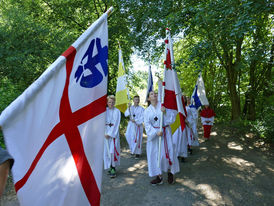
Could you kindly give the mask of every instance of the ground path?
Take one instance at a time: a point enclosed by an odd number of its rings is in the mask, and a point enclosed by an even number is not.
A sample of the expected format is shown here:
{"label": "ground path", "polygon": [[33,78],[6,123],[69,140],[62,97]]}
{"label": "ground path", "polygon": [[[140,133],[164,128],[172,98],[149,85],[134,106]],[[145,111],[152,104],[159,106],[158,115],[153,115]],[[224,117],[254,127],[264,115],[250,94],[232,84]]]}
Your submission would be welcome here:
{"label": "ground path", "polygon": [[[192,154],[185,163],[180,163],[181,172],[176,175],[176,184],[170,185],[166,182],[167,177],[165,173],[164,177],[165,183],[159,186],[151,186],[149,183],[151,179],[148,175],[147,167],[146,154],[137,160],[130,155],[124,144],[122,144],[121,161],[121,165],[117,170],[117,177],[111,180],[105,170],[103,176],[101,206],[184,206],[217,205],[237,205],[241,206],[274,205],[274,152],[268,147],[262,147],[259,142],[254,140],[251,134],[239,134],[237,129],[219,126],[214,126],[211,140],[206,142],[200,139],[200,147],[194,148],[193,156]],[[19,206],[14,191],[6,191],[0,203],[0,205],[7,206]],[[145,150],[145,141],[142,146]]]}

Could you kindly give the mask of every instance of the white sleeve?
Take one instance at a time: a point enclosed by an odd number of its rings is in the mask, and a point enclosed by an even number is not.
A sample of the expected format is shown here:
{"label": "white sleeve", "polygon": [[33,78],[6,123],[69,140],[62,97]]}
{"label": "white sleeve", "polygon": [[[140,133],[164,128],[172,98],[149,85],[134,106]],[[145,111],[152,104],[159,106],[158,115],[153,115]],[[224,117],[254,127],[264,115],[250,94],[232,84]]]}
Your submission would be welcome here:
{"label": "white sleeve", "polygon": [[166,111],[164,115],[164,126],[166,125],[170,125],[175,122],[177,113],[175,110],[166,109]]}
{"label": "white sleeve", "polygon": [[156,136],[157,138],[157,131],[158,129],[153,127],[149,120],[149,112],[150,111],[146,110],[144,112],[144,123],[147,136],[147,140],[150,141],[152,141]]}
{"label": "white sleeve", "polygon": [[143,123],[144,121],[144,110],[141,106],[140,112],[139,110],[137,117],[135,119],[136,124],[139,125]]}

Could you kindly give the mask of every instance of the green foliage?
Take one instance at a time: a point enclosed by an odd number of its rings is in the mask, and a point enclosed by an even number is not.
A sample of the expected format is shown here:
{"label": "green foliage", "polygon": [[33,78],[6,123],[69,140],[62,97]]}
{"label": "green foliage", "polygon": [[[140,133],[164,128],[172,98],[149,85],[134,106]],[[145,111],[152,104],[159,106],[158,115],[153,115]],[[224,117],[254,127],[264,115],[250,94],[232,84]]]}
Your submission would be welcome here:
{"label": "green foliage", "polygon": [[269,125],[272,117],[268,116],[272,107],[267,107],[268,113],[262,118],[259,114],[267,109],[262,105],[271,98],[270,86],[272,81],[273,53],[273,14],[272,2],[268,0],[257,1],[253,0],[234,1],[226,0],[181,0],[147,1],[143,0],[135,1],[129,0],[103,1],[77,0],[73,1],[61,0],[1,0],[0,5],[0,60],[1,94],[0,109],[2,110],[40,76],[45,69],[76,40],[80,34],[112,5],[115,10],[108,20],[109,30],[109,70],[108,93],[115,94],[118,66],[118,39],[121,45],[126,69],[129,76],[129,85],[132,96],[146,88],[147,72],[131,72],[130,56],[134,50],[145,60],[151,60],[154,64],[159,63],[162,68],[162,54],[164,49],[165,28],[170,27],[174,42],[174,49],[176,68],[183,92],[188,96],[192,94],[199,71],[202,71],[208,98],[212,108],[217,112],[217,121],[228,121],[235,106],[232,100],[235,95],[241,109],[246,106],[248,98],[254,100],[258,119],[256,130],[261,132],[264,137],[268,137],[271,132]]}
{"label": "green foliage", "polygon": [[273,105],[265,108],[262,112],[262,114],[260,118],[255,121],[252,125],[255,131],[259,133],[261,138],[265,139],[268,142],[274,143],[274,130],[273,126],[274,118],[274,107]]}

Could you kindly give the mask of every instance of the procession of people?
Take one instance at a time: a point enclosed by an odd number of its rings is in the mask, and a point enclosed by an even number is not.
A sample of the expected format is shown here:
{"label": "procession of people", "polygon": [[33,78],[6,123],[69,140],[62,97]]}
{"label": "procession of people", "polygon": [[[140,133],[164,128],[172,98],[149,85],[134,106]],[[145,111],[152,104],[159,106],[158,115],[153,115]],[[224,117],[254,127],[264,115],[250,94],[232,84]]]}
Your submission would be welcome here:
{"label": "procession of people", "polygon": [[[180,126],[173,134],[170,127],[175,121],[177,112],[173,110],[165,108],[160,101],[160,95],[156,92],[150,91],[147,98],[148,106],[145,110],[140,104],[140,98],[137,94],[133,98],[133,105],[129,103],[124,115],[128,119],[128,123],[126,131],[124,135],[128,144],[129,151],[133,158],[138,159],[141,157],[142,153],[143,132],[144,128],[147,136],[146,147],[146,155],[148,167],[148,175],[153,178],[150,182],[151,185],[158,185],[163,184],[163,179],[162,174],[167,171],[168,177],[167,182],[174,185],[175,181],[174,174],[180,172],[180,167],[179,162],[185,162],[187,157],[193,153],[193,147],[199,146],[198,130],[198,111],[191,102],[191,98],[183,96],[184,105],[186,105],[185,110],[186,112],[185,127],[184,131]],[[110,94],[107,98],[107,107],[105,133],[104,160],[104,169],[108,170],[108,174],[112,178],[116,177],[116,166],[120,166],[120,141],[119,126],[121,117],[121,113],[115,106],[115,96]],[[210,130],[213,124],[215,114],[213,110],[209,108],[209,105],[204,105],[200,113],[201,120],[204,130],[204,139],[208,141],[210,134]],[[161,122],[161,117],[164,120]],[[162,123],[162,128],[160,128]]]}

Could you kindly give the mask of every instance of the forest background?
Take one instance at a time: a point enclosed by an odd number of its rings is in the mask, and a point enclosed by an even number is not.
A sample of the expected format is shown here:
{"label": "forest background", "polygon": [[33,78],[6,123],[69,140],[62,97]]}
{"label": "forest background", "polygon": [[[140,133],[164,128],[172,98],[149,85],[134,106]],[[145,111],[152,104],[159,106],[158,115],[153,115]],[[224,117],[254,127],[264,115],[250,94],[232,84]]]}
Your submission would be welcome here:
{"label": "forest background", "polygon": [[[217,114],[216,121],[221,124],[228,124],[246,131],[254,133],[258,137],[269,143],[274,143],[274,84],[273,69],[274,31],[273,0],[176,0],[172,1],[168,0],[157,1],[133,0],[75,0],[71,1],[63,0],[0,0],[0,7],[0,106],[1,112],[49,67],[91,24],[112,6],[116,9],[108,20],[109,30],[109,73],[108,94],[115,94],[118,66],[118,40],[121,45],[125,64],[128,76],[130,94],[133,95],[146,88],[148,72],[144,71],[134,72],[130,58],[133,53],[137,53],[143,60],[157,66],[161,75],[163,69],[162,58],[164,49],[165,27],[170,28],[174,41],[175,64],[183,93],[188,96],[192,94],[199,71],[201,71],[204,79],[207,96],[211,106]],[[0,145],[4,147],[3,135],[0,133]],[[123,118],[122,128],[126,123]]]}

